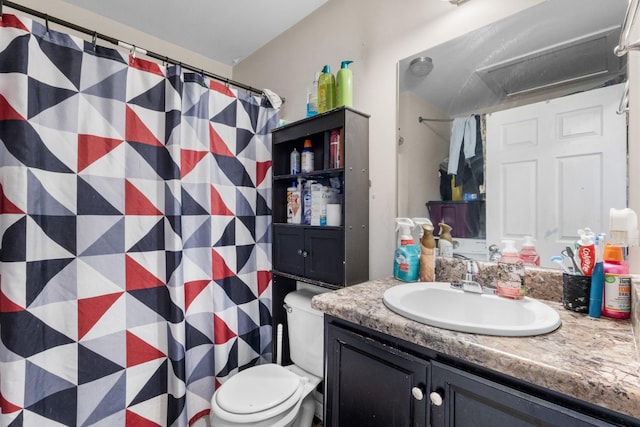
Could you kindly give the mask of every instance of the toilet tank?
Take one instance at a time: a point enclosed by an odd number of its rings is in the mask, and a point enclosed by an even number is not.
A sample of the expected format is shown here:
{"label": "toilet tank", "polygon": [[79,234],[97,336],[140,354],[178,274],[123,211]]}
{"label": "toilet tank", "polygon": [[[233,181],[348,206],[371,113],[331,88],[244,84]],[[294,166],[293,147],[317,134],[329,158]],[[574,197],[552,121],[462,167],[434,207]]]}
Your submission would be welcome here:
{"label": "toilet tank", "polygon": [[290,357],[294,364],[306,371],[318,377],[323,377],[323,355],[324,351],[323,312],[311,308],[311,298],[318,293],[307,289],[301,289],[290,293],[285,296],[285,303],[288,307],[287,312],[287,317],[290,353]]}

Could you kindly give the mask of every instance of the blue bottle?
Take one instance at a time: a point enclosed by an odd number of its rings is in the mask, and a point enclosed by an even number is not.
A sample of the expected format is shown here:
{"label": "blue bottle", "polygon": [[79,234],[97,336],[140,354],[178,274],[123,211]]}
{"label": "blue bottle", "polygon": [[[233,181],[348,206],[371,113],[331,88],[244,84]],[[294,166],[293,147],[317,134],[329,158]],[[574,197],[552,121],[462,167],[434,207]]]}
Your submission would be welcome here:
{"label": "blue bottle", "polygon": [[402,223],[398,223],[401,231],[400,240],[400,246],[395,250],[394,257],[393,275],[396,279],[407,282],[414,282],[418,280],[419,276],[419,261],[420,249],[415,243],[411,234],[409,225]]}

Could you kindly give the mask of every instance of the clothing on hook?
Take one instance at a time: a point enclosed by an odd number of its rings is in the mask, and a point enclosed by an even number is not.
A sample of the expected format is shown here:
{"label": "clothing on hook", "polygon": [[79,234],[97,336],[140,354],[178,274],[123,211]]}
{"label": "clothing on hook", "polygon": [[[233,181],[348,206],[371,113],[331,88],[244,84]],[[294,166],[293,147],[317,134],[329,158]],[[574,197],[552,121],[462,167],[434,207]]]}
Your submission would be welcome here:
{"label": "clothing on hook", "polygon": [[475,155],[476,137],[476,122],[475,115],[470,115],[470,116],[459,118],[454,118],[452,127],[449,154],[448,173],[454,175],[458,173],[458,166],[460,157],[461,147],[465,158],[470,158]]}

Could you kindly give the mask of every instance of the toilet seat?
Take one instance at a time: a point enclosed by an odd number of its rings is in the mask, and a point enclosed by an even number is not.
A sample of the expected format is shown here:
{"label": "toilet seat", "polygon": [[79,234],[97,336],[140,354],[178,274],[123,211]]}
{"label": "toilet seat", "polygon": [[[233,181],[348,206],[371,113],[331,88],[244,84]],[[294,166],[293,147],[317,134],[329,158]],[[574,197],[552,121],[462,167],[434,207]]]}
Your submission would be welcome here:
{"label": "toilet seat", "polygon": [[216,391],[212,400],[213,411],[221,418],[232,423],[252,423],[274,417],[294,407],[301,399],[304,387],[307,381],[289,370],[277,364],[266,364],[252,367],[235,375]]}

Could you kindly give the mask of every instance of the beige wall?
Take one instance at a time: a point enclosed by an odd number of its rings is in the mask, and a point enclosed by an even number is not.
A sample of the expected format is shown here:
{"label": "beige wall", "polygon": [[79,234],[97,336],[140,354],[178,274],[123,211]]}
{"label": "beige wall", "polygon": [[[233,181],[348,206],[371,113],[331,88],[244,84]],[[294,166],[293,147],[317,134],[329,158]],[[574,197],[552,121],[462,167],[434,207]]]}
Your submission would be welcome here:
{"label": "beige wall", "polygon": [[291,121],[304,117],[306,93],[315,72],[328,63],[335,74],[341,60],[351,59],[354,78],[354,108],[371,115],[370,132],[370,278],[380,278],[391,274],[394,243],[394,219],[396,215],[396,108],[397,101],[396,76],[397,62],[401,59],[536,4],[542,0],[472,0],[459,6],[436,0],[331,0],[309,17],[234,67],[233,78],[259,88],[269,88],[287,99],[281,116]]}
{"label": "beige wall", "polygon": [[[195,53],[119,23],[60,0],[21,0],[16,2],[23,6],[98,32],[107,36],[112,37],[147,50],[193,66],[221,76],[231,78],[232,72],[232,67],[213,60],[202,55]],[[77,35],[90,41],[90,36],[75,33],[66,27],[61,27],[51,23],[50,28]],[[5,5],[3,11],[21,16],[29,16],[10,8]],[[98,41],[99,44],[115,48],[116,46],[104,41]],[[45,22],[39,18],[32,18],[41,23]]]}

